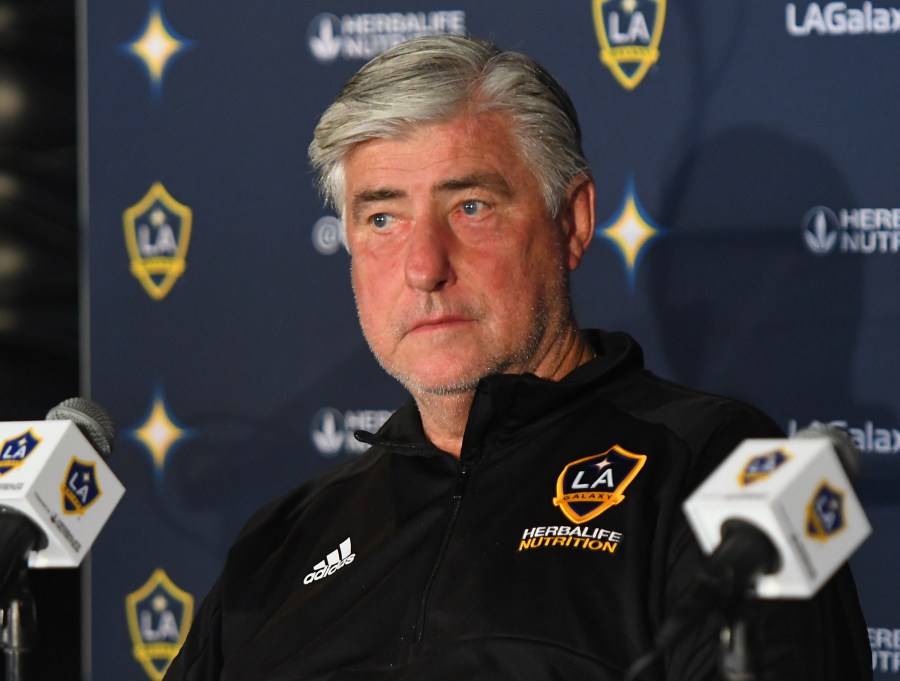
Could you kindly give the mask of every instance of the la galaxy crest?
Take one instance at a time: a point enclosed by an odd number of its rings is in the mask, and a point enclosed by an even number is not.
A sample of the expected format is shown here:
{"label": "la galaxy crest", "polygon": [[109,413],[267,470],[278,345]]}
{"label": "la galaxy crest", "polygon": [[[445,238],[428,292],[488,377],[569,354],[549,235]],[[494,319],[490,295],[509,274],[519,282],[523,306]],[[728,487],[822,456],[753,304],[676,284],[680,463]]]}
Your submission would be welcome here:
{"label": "la galaxy crest", "polygon": [[817,540],[826,541],[846,527],[846,521],[844,505],[844,493],[836,489],[824,480],[808,504],[806,526],[808,536]]}
{"label": "la galaxy crest", "polygon": [[626,90],[633,90],[641,82],[649,70],[658,61],[660,54],[659,49],[665,20],[666,0],[592,0],[595,26],[600,49],[600,60],[612,73],[617,80]]}
{"label": "la galaxy crest", "polygon": [[41,441],[30,429],[22,434],[3,441],[0,445],[0,477],[20,467],[26,459],[34,450]]}
{"label": "la galaxy crest", "polygon": [[96,472],[96,464],[92,462],[85,462],[73,457],[66,472],[64,481],[61,486],[62,502],[62,509],[64,513],[71,515],[83,515],[88,508],[101,496],[102,492],[98,484]]}
{"label": "la galaxy crest", "polygon": [[777,449],[755,456],[749,460],[739,475],[738,478],[739,485],[743,487],[770,477],[775,471],[791,459],[790,455],[782,449]]}
{"label": "la galaxy crest", "polygon": [[139,202],[123,211],[123,219],[126,244],[131,266],[131,271],[149,295],[155,300],[161,300],[170,292],[176,281],[185,271],[186,256],[190,240],[192,224],[192,212],[189,207],[176,201],[160,182],[156,182]]}
{"label": "la galaxy crest", "polygon": [[556,493],[553,501],[572,522],[580,524],[593,519],[611,507],[621,503],[625,498],[624,492],[638,474],[646,461],[646,455],[629,452],[617,444],[606,452],[574,461],[566,465],[557,480]]}
{"label": "la galaxy crest", "polygon": [[161,681],[169,665],[182,647],[192,622],[194,603],[193,596],[175,585],[163,569],[157,568],[146,583],[126,597],[126,612],[134,656],[152,681]]}

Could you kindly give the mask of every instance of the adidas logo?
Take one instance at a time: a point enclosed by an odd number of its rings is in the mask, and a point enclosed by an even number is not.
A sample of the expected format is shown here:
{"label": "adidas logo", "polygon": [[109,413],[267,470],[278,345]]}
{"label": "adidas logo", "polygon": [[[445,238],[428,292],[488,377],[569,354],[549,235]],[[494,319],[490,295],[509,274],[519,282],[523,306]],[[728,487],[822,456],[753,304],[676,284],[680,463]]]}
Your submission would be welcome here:
{"label": "adidas logo", "polygon": [[354,559],[355,555],[352,551],[350,537],[341,542],[337,550],[331,552],[327,555],[325,560],[318,563],[314,566],[313,571],[306,575],[304,579],[304,584],[309,584],[332,574],[344,566],[351,563]]}

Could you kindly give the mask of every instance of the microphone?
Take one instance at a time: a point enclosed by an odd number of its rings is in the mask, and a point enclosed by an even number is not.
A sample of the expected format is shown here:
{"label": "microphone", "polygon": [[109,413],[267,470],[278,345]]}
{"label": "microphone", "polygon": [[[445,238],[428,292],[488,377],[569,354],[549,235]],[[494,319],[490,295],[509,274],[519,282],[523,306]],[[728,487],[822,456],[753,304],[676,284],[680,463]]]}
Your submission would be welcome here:
{"label": "microphone", "polygon": [[740,444],[683,504],[683,509],[701,548],[709,557],[683,602],[670,614],[658,633],[653,648],[633,663],[623,679],[633,681],[696,621],[717,612],[734,621],[729,631],[731,639],[723,639],[720,662],[725,679],[756,678],[748,673],[753,663],[747,647],[745,626],[740,619],[743,604],[750,595],[762,599],[810,599],[871,533],[871,528],[851,485],[861,466],[861,454],[844,431],[816,422],[787,439],[749,439]]}
{"label": "microphone", "polygon": [[748,439],[738,446],[683,504],[684,512],[703,551],[711,556],[702,579],[711,597],[725,600],[749,594],[764,599],[810,599],[871,533],[871,528],[851,483],[861,469],[861,454],[844,431],[816,422],[789,439]]}
{"label": "microphone", "polygon": [[115,436],[113,423],[106,411],[90,399],[77,397],[65,401],[50,410],[45,421],[0,422],[0,546],[2,550],[0,565],[0,586],[7,580],[23,560],[32,568],[78,567],[124,493],[124,488],[103,459],[110,454]]}
{"label": "microphone", "polygon": [[115,428],[111,418],[105,409],[91,399],[83,397],[76,397],[65,400],[48,411],[45,420],[69,420],[75,423],[94,449],[105,460],[109,458],[115,439]]}

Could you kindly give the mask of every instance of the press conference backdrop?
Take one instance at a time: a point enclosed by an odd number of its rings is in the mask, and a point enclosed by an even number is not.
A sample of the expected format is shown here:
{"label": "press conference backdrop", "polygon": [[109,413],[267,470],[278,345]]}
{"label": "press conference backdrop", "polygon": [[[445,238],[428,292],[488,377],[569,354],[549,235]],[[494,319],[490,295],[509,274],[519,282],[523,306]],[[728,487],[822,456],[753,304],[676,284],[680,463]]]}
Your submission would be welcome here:
{"label": "press conference backdrop", "polygon": [[96,681],[159,679],[181,642],[240,525],[264,502],[365,449],[350,436],[355,428],[375,429],[404,399],[403,391],[380,371],[360,337],[348,277],[348,257],[337,244],[337,222],[313,191],[305,153],[317,118],[352,72],[391,44],[424,33],[473,34],[531,54],[557,75],[577,105],[598,190],[596,239],[572,282],[580,324],[629,331],[643,343],[649,368],[675,380],[748,400],[769,412],[789,432],[815,418],[846,426],[865,455],[860,491],[875,532],[853,561],[870,632],[876,679],[900,678],[900,493],[900,137],[896,125],[900,102],[900,2],[893,0],[830,2],[767,0],[592,0],[472,2],[465,0],[89,0],[82,2],[83,148],[89,344],[85,356],[90,394],[109,408],[122,433],[112,463],[128,492],[94,548],[92,564],[92,675]]}

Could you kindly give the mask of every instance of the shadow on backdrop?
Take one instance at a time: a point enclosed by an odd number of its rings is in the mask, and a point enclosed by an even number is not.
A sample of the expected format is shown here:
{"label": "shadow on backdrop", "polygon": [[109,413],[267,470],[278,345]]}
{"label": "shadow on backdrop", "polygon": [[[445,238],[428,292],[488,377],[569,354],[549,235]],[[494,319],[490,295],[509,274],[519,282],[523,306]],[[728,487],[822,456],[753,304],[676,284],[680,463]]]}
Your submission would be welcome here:
{"label": "shadow on backdrop", "polygon": [[[657,251],[650,276],[653,312],[659,321],[661,348],[678,381],[749,400],[771,414],[784,428],[792,420],[802,427],[812,420],[893,423],[896,417],[887,406],[870,403],[851,375],[862,315],[863,257],[843,254],[816,255],[805,248],[802,218],[814,206],[852,207],[858,205],[840,172],[822,152],[767,128],[747,126],[732,128],[690,149],[664,190],[660,218],[672,231],[666,248]],[[879,485],[881,462],[868,457],[863,476],[868,503],[891,500],[894,492]]]}

